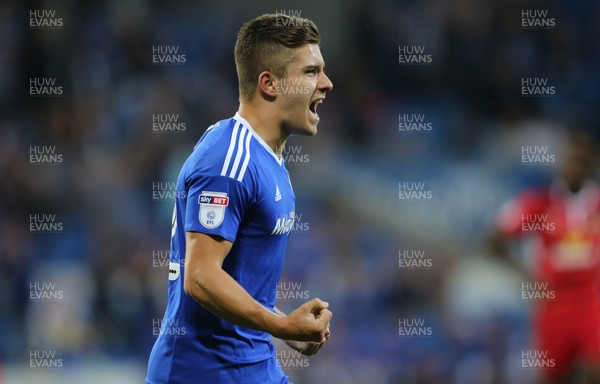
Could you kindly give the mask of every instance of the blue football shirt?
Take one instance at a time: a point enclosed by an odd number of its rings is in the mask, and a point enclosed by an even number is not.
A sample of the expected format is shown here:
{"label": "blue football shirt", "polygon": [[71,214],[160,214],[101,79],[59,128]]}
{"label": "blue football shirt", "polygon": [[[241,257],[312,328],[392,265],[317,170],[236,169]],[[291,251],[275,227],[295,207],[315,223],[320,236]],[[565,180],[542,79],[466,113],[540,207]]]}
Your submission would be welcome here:
{"label": "blue football shirt", "polygon": [[218,122],[206,131],[183,166],[177,181],[177,196],[173,216],[168,288],[168,303],[159,334],[149,358],[147,383],[218,383],[225,370],[266,360],[273,356],[274,350],[269,334],[234,325],[212,314],[183,291],[185,245],[185,232],[190,231],[219,236],[232,242],[233,246],[223,263],[223,269],[235,279],[252,297],[267,308],[274,310],[277,284],[282,273],[286,243],[295,221],[295,198],[284,163],[240,115],[236,114],[233,118]]}

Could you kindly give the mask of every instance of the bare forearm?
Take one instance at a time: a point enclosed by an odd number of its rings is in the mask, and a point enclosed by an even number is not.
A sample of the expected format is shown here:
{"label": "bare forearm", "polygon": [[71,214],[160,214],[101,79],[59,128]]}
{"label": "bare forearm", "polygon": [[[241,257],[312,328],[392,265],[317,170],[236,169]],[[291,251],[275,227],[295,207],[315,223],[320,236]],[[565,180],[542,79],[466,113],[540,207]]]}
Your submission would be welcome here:
{"label": "bare forearm", "polygon": [[186,236],[186,250],[184,284],[184,291],[211,312],[223,319],[237,325],[269,333],[277,338],[304,341],[320,341],[325,338],[325,330],[333,314],[327,308],[329,304],[316,298],[300,306],[288,316],[283,317],[270,311],[252,298],[244,288],[227,273],[222,269],[223,261],[231,249],[232,243],[223,239],[201,233],[187,231]]}
{"label": "bare forearm", "polygon": [[264,307],[251,297],[245,289],[221,268],[212,268],[194,276],[190,276],[190,283],[186,292],[198,302],[218,317],[237,325],[269,333],[278,338],[283,326],[282,318]]}

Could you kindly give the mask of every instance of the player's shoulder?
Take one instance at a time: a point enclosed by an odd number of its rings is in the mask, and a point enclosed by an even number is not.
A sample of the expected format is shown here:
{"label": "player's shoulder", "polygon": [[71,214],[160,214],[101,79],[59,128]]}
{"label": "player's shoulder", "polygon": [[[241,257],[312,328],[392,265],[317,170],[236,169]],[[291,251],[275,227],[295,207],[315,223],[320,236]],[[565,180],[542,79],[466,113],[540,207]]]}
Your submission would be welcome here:
{"label": "player's shoulder", "polygon": [[196,145],[185,166],[188,174],[197,174],[209,176],[223,176],[242,182],[250,172],[252,159],[256,157],[252,145],[253,135],[247,123],[237,115],[231,118],[219,121],[208,128]]}

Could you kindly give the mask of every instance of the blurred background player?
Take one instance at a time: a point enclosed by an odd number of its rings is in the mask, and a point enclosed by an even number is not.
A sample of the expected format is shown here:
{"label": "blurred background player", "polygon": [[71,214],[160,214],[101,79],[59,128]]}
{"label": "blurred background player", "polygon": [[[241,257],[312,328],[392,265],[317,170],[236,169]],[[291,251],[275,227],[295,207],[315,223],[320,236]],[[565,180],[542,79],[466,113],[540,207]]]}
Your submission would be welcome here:
{"label": "blurred background player", "polygon": [[506,239],[527,238],[531,241],[530,247],[525,247],[530,262],[528,268],[534,283],[526,287],[536,287],[540,292],[528,292],[535,303],[533,310],[533,329],[535,349],[546,361],[539,361],[540,365],[550,365],[540,371],[540,383],[575,383],[579,379],[586,383],[600,383],[600,188],[592,179],[595,166],[597,146],[592,137],[582,133],[571,133],[565,145],[558,173],[550,185],[544,188],[524,190],[512,200],[504,204],[497,215],[497,232],[492,237],[495,250],[507,255]]}
{"label": "blurred background player", "polygon": [[[235,117],[217,122],[207,130],[182,168],[177,184],[178,197],[173,214],[172,242],[169,270],[169,300],[160,332],[149,358],[147,383],[284,384],[289,382],[275,358],[270,335],[289,341],[289,346],[307,355],[315,354],[330,336],[329,323],[332,316],[327,303],[317,299],[308,301],[286,316],[275,309],[276,287],[281,277],[287,240],[295,222],[295,197],[282,155],[286,139],[293,134],[315,136],[319,119],[317,107],[333,85],[324,72],[324,63],[319,47],[320,35],[312,20],[268,13],[243,25],[238,34],[235,50],[235,59],[239,82],[240,105]],[[285,83],[293,83],[294,87],[285,88]]]}

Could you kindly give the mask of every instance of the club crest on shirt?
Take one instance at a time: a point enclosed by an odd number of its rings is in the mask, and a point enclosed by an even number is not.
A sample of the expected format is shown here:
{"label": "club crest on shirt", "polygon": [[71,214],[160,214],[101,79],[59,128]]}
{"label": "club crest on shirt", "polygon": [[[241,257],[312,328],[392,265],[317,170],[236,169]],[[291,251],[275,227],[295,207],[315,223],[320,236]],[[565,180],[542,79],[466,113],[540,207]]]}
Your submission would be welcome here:
{"label": "club crest on shirt", "polygon": [[217,192],[203,191],[199,197],[198,200],[200,206],[199,215],[199,221],[204,227],[210,229],[218,227],[223,222],[225,214],[225,210],[228,204],[228,198],[227,193],[221,192]]}

